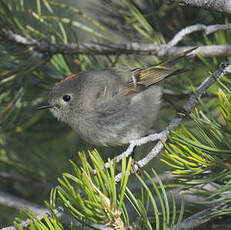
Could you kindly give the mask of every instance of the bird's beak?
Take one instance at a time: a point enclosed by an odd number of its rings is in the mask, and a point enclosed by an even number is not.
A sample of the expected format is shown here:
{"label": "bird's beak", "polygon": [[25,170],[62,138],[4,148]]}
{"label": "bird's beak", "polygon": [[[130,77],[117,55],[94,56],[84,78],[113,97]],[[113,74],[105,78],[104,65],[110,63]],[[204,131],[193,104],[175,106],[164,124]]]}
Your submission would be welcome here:
{"label": "bird's beak", "polygon": [[48,104],[46,105],[45,105],[37,107],[37,110],[40,110],[52,108],[55,106]]}

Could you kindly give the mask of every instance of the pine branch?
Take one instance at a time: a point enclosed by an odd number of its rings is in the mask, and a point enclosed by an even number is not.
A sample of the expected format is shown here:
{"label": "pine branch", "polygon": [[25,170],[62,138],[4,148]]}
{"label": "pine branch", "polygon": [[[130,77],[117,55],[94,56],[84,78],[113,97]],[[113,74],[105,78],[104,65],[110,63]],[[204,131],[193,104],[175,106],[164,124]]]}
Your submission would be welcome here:
{"label": "pine branch", "polygon": [[[0,192],[0,204],[3,206],[16,209],[17,210],[22,210],[26,208],[30,209],[36,216],[37,219],[42,220],[44,219],[44,214],[48,217],[52,217],[53,213],[48,209],[44,207],[42,207],[34,203],[30,202],[18,197],[8,194],[4,192]],[[69,225],[71,221],[73,222],[74,220],[74,224],[79,225],[81,224],[75,220],[70,216],[65,213],[63,207],[59,207],[54,209],[53,210],[57,217],[59,217],[62,222],[63,223]],[[33,220],[29,218],[24,221],[20,222],[19,225],[24,228],[29,226],[32,221]],[[18,229],[14,226],[10,226],[2,228],[0,230],[16,230]],[[94,226],[98,228],[99,229],[105,229],[107,228],[103,225],[94,224]],[[107,230],[109,229],[108,227]]]}
{"label": "pine branch", "polygon": [[[144,137],[138,140],[132,141],[127,150],[116,158],[117,162],[118,160],[119,162],[123,155],[128,156],[132,154],[135,147],[146,143],[155,141],[159,139],[159,140],[152,150],[147,154],[144,158],[137,162],[133,169],[137,171],[141,168],[142,168],[147,164],[155,157],[160,153],[164,146],[162,142],[164,142],[167,140],[167,136],[169,132],[171,129],[175,129],[182,121],[184,117],[184,114],[182,117],[182,114],[178,114],[170,123],[166,129],[165,130],[158,134],[152,134],[146,137]],[[185,105],[183,106],[183,110],[186,116],[187,115],[191,113],[197,102],[197,99],[207,92],[205,91],[214,83],[219,79],[226,74],[230,74],[231,72],[231,62],[226,62],[228,63],[222,63],[217,70],[203,81],[197,89],[189,98]],[[121,175],[120,173],[115,177],[116,181],[120,181],[121,179]]]}
{"label": "pine branch", "polygon": [[[106,55],[126,55],[130,54],[143,55],[155,55],[159,57],[168,56],[175,56],[175,55],[191,48],[194,48],[191,46],[175,46],[186,36],[194,32],[201,31],[205,31],[206,34],[210,34],[218,31],[231,30],[231,24],[227,24],[213,25],[208,26],[201,24],[189,26],[179,31],[167,44],[163,45],[156,45],[152,43],[136,43],[138,42],[115,44],[105,44],[85,43],[81,44],[71,43],[53,43],[47,40],[39,41],[33,40],[32,42],[25,37],[8,30],[4,29],[1,30],[0,33],[1,40],[13,43],[15,45],[19,45],[28,48],[32,49],[45,55],[50,57],[56,54],[85,54]],[[208,46],[199,46],[197,50],[192,52],[191,56],[195,56],[197,52],[206,57],[225,56],[231,56],[231,45],[210,45]]]}

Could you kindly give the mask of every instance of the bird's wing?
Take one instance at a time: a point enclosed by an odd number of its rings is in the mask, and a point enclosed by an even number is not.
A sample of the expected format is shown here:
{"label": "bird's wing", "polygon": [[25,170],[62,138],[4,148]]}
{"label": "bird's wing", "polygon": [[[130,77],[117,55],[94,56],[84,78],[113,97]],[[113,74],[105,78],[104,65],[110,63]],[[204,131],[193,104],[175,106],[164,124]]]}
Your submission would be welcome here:
{"label": "bird's wing", "polygon": [[198,47],[194,47],[194,48],[189,49],[175,56],[176,57],[169,58],[163,61],[159,64],[155,66],[150,66],[148,67],[131,69],[130,72],[130,76],[127,82],[127,85],[121,93],[121,94],[126,95],[135,95],[140,92],[144,90],[150,86],[158,83],[165,79],[166,78],[175,75],[188,71],[187,69],[184,69],[176,67],[175,64],[178,60],[185,57],[190,53],[196,49]]}
{"label": "bird's wing", "polygon": [[139,93],[147,88],[152,85],[157,84],[166,78],[170,76],[178,74],[186,71],[185,69],[181,69],[174,67],[175,68],[169,67],[171,68],[163,66],[160,65],[146,68],[140,68],[132,70],[131,74],[131,78],[129,80],[127,84],[127,86],[121,93],[125,95],[129,95]]}

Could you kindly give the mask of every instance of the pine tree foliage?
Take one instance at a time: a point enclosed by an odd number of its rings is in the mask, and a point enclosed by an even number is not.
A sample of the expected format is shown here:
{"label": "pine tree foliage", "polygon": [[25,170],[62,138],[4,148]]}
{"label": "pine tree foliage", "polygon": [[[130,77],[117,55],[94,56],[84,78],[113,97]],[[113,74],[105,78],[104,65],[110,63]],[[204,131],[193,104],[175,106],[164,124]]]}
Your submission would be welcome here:
{"label": "pine tree foliage", "polygon": [[[208,114],[208,116],[202,111],[197,111],[192,116],[195,127],[191,132],[187,128],[182,125],[181,129],[172,132],[170,136],[171,145],[166,145],[165,157],[170,160],[169,164],[177,169],[173,173],[187,175],[203,175],[208,169],[215,170],[216,174],[219,168],[223,171],[227,159],[225,158],[230,156],[230,129],[229,125],[230,113],[230,93],[225,94],[221,89],[218,89],[218,96],[219,98],[217,103],[218,109],[218,114]],[[190,183],[194,184],[190,178]]]}
{"label": "pine tree foliage", "polygon": [[[89,152],[91,162],[87,161],[86,153],[78,153],[81,160],[81,167],[78,167],[75,163],[71,161],[74,170],[74,174],[64,173],[62,178],[58,178],[59,184],[51,193],[51,199],[50,204],[46,203],[54,216],[49,218],[45,214],[44,222],[40,220],[30,211],[25,214],[31,219],[31,223],[28,229],[46,229],[50,226],[54,229],[63,229],[61,222],[55,213],[54,207],[58,204],[65,208],[66,212],[68,212],[84,226],[88,226],[94,229],[102,229],[99,227],[92,225],[92,223],[103,224],[114,229],[142,229],[140,228],[149,229],[156,229],[167,228],[174,229],[180,222],[183,216],[183,202],[181,206],[180,213],[177,213],[177,209],[175,200],[172,193],[169,201],[167,193],[161,181],[154,169],[151,174],[157,178],[158,183],[153,182],[151,175],[144,171],[143,176],[136,175],[142,189],[140,195],[136,194],[127,187],[128,179],[132,172],[132,162],[131,157],[128,161],[124,155],[121,167],[122,178],[118,184],[115,179],[116,173],[118,171],[116,163],[109,160],[110,166],[109,168],[104,167],[104,162],[97,151]],[[136,223],[130,223],[131,214],[137,216]],[[149,218],[148,211],[154,212],[153,218]],[[19,224],[15,223],[18,228],[22,229]],[[150,183],[151,186],[147,186],[147,182]],[[23,220],[18,219],[19,223]],[[93,174],[93,169],[96,172]]]}
{"label": "pine tree foliage", "polygon": [[182,125],[181,128],[171,132],[169,139],[171,144],[165,144],[166,148],[163,161],[168,164],[174,169],[174,173],[182,176],[182,182],[188,185],[197,185],[206,184],[211,182],[227,184],[227,177],[229,174],[230,142],[230,129],[229,125],[230,113],[230,93],[225,93],[220,88],[217,93],[218,99],[217,103],[218,109],[217,113],[205,115],[205,112],[196,110],[192,116],[194,129],[190,130],[186,127]]}
{"label": "pine tree foliage", "polygon": [[[100,229],[104,226],[109,226],[114,229],[180,229],[183,223],[187,223],[187,216],[193,216],[195,210],[188,210],[183,199],[178,205],[176,200],[178,195],[188,191],[197,197],[203,197],[203,201],[199,204],[202,210],[209,206],[215,208],[200,219],[210,219],[231,214],[230,197],[231,109],[230,76],[226,76],[210,88],[205,98],[200,98],[196,109],[181,127],[170,132],[161,160],[167,165],[170,173],[176,175],[178,179],[166,184],[161,179],[153,168],[148,172],[141,170],[140,175],[133,172],[131,159],[123,159],[121,165],[111,161],[109,169],[104,166],[105,161],[96,150],[78,154],[79,162],[71,162],[74,173],[69,173],[71,167],[62,165],[71,157],[67,152],[76,151],[76,135],[65,127],[59,127],[53,118],[45,112],[33,111],[36,106],[44,102],[48,91],[54,83],[75,72],[118,65],[142,66],[160,62],[159,58],[155,56],[142,57],[138,55],[107,55],[99,57],[93,53],[87,55],[81,54],[56,53],[51,50],[38,49],[38,43],[45,45],[47,41],[56,44],[81,43],[75,30],[84,31],[92,37],[92,42],[106,45],[127,41],[150,42],[160,45],[168,42],[176,32],[190,24],[203,23],[207,24],[228,23],[224,15],[166,5],[166,1],[140,0],[131,1],[101,0],[105,3],[100,7],[92,6],[97,13],[104,16],[97,20],[79,9],[72,6],[69,1],[25,0],[1,0],[0,5],[0,113],[0,166],[2,171],[19,175],[28,179],[26,183],[21,180],[3,180],[0,186],[1,190],[12,191],[16,194],[21,194],[28,199],[32,199],[39,194],[36,184],[46,184],[62,174],[58,181],[59,185],[52,190],[50,202],[45,202],[50,211],[41,219],[29,210],[25,214],[30,220],[29,229],[64,229],[77,227],[75,222],[64,225],[55,211],[60,207],[78,222],[79,228],[86,227]],[[184,66],[193,70],[182,77],[168,79],[165,84],[167,89],[172,89],[180,93],[183,89],[192,92],[209,72],[213,72],[221,62],[221,58],[214,58],[207,59],[200,54],[197,61],[186,60]],[[231,31],[220,31],[208,36],[203,33],[193,34],[180,42],[184,45],[193,45],[231,44]],[[176,113],[164,102],[161,114],[165,126]],[[47,191],[42,191],[35,200],[40,201],[47,197]],[[21,216],[15,223],[18,229],[23,229]],[[176,98],[178,105],[182,104],[186,99],[182,96]],[[122,173],[121,181],[117,183],[115,179],[118,172]],[[138,185],[138,191],[132,190],[131,182]],[[79,141],[78,146],[83,147],[83,143]]]}

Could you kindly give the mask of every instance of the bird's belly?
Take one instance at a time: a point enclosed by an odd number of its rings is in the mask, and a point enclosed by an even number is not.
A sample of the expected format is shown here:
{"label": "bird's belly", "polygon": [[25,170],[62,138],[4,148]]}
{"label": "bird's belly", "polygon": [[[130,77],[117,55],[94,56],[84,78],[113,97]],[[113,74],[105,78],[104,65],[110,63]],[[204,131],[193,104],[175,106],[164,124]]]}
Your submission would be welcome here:
{"label": "bird's belly", "polygon": [[128,144],[131,140],[135,140],[148,134],[152,128],[156,129],[158,125],[157,119],[160,107],[160,103],[161,87],[153,87],[155,88],[150,88],[141,94],[134,97],[130,100],[122,97],[118,99],[112,101],[100,107],[96,110],[91,113],[83,114],[82,118],[78,117],[79,123],[73,127],[79,134],[82,138],[91,143],[95,145],[106,146],[112,146]]}
{"label": "bird's belly", "polygon": [[123,121],[114,121],[108,123],[104,120],[96,122],[86,122],[86,120],[80,125],[77,127],[73,127],[77,132],[81,138],[90,143],[97,146],[112,146],[123,145],[127,144],[132,140],[134,140],[146,135],[150,130],[152,126],[150,120],[135,121],[131,117],[131,121],[129,123],[127,120]]}

